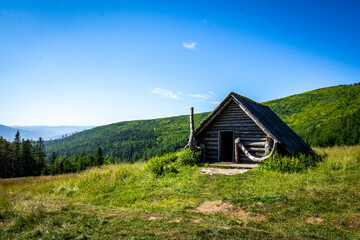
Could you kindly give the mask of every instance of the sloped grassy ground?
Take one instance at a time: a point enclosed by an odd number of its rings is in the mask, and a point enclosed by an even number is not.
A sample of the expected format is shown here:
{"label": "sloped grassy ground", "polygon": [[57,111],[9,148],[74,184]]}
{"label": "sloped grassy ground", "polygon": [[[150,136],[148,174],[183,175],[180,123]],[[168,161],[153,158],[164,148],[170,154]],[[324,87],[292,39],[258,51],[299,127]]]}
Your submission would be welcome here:
{"label": "sloped grassy ground", "polygon": [[[145,163],[114,165],[89,170],[79,174],[11,179],[0,180],[0,239],[118,239],[307,239],[360,239],[360,146],[347,147],[320,148],[316,151],[326,155],[325,161],[321,163],[315,168],[306,172],[289,174],[259,169],[253,169],[242,175],[229,176],[217,175],[201,175],[196,167],[185,167],[177,174],[170,174],[157,179],[145,170]],[[213,213],[203,211],[204,203],[213,204],[213,209],[219,207],[220,211]]]}
{"label": "sloped grassy ground", "polygon": [[360,84],[356,85],[345,85],[323,88],[287,97],[266,102],[264,104],[269,106],[277,115],[308,143],[313,146],[353,145],[359,144],[360,106]]}

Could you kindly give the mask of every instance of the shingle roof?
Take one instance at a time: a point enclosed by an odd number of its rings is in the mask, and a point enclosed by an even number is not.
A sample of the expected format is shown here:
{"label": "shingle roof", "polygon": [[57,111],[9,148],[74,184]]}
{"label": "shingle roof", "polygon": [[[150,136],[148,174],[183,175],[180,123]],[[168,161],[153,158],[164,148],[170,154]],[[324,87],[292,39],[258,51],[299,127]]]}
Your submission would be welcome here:
{"label": "shingle roof", "polygon": [[284,145],[291,153],[297,153],[299,152],[304,153],[310,151],[311,149],[295,132],[274,113],[269,107],[242,96],[233,92],[232,91],[200,125],[195,131],[195,135],[202,130],[207,124],[215,118],[212,117],[218,113],[221,109],[224,104],[228,103],[230,98],[231,98],[247,113],[262,130],[280,143]]}

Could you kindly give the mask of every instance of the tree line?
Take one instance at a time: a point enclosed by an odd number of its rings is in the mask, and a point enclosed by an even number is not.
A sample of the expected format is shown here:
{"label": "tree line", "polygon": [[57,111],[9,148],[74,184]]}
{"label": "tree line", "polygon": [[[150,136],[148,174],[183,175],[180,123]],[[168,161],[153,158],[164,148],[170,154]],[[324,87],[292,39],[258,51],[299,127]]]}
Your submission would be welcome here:
{"label": "tree line", "polygon": [[54,151],[47,158],[46,154],[44,141],[41,137],[36,141],[21,139],[19,131],[18,130],[12,143],[1,137],[0,140],[0,178],[24,177],[28,176],[51,175],[66,173],[72,173],[84,170],[94,166],[100,166],[106,163],[112,163],[115,161],[107,156],[103,157],[102,148],[98,147],[95,155],[89,154],[85,156],[82,154],[75,154],[71,157],[62,156],[58,157]]}
{"label": "tree line", "polygon": [[[109,155],[116,163],[125,162],[132,162],[146,160],[154,156],[162,155],[165,153],[174,152],[182,148],[187,144],[186,139],[189,134],[189,115],[148,120],[139,120],[116,123],[94,128],[73,135],[63,139],[58,139],[46,142],[46,146],[47,154],[50,155],[53,151],[65,156],[72,156],[76,153],[95,154],[98,146],[102,147],[104,155]],[[199,125],[210,113],[201,113],[195,115],[195,126]]]}

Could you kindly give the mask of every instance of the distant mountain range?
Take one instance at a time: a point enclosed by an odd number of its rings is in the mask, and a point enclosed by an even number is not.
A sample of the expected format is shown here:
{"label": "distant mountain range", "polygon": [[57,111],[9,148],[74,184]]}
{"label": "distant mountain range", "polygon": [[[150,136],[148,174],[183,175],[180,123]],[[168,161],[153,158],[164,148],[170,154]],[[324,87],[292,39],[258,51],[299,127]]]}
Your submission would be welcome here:
{"label": "distant mountain range", "polygon": [[20,131],[21,138],[37,140],[40,136],[45,140],[56,139],[68,136],[81,131],[93,128],[95,126],[6,126],[0,124],[0,136],[9,141],[13,141],[15,135],[18,130]]}
{"label": "distant mountain range", "polygon": [[[323,146],[360,144],[360,84],[355,85],[344,85],[319,89],[271,101],[265,103],[285,122],[308,143],[312,146]],[[94,128],[73,135],[69,137],[47,142],[46,149],[48,153],[55,152],[59,155],[85,154],[90,153],[94,154],[98,146],[102,147],[104,154],[117,158],[121,161],[132,161],[143,159],[166,152],[172,152],[186,145],[186,139],[189,134],[189,115],[147,120],[141,120],[115,123]],[[199,125],[209,113],[195,114],[195,126]]]}

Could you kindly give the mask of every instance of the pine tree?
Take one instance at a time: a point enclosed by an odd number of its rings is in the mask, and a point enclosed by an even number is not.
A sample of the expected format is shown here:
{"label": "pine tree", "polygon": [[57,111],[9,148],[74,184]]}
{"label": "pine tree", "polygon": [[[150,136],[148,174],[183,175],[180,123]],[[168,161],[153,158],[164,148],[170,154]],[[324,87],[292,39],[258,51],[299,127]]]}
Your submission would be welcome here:
{"label": "pine tree", "polygon": [[22,176],[26,175],[24,173],[24,168],[26,168],[23,161],[22,162],[21,151],[21,139],[19,130],[18,130],[15,135],[14,142],[13,142],[15,157],[12,162],[12,168],[13,176],[15,177]]}
{"label": "pine tree", "polygon": [[24,140],[22,141],[21,156],[21,161],[24,165],[24,176],[32,176],[34,173],[36,162],[34,158],[32,152],[33,154],[32,148],[33,148],[30,140]]}
{"label": "pine tree", "polygon": [[14,172],[13,165],[13,164],[16,160],[15,159],[15,155],[14,150],[10,143],[4,139],[2,138],[0,138],[0,178],[7,178],[16,176]]}
{"label": "pine tree", "polygon": [[103,165],[104,161],[104,158],[102,152],[102,148],[100,146],[97,148],[97,152],[95,156],[95,160],[96,166],[100,166]]}
{"label": "pine tree", "polygon": [[89,153],[86,158],[85,163],[86,161],[86,166],[90,168],[91,167],[96,165],[95,159],[93,155]]}
{"label": "pine tree", "polygon": [[82,160],[82,158],[81,160],[78,154],[74,154],[72,161],[74,163],[75,171],[81,171],[82,169],[82,164],[83,166]]}
{"label": "pine tree", "polygon": [[87,167],[85,160],[84,154],[82,153],[81,153],[78,160],[79,164],[79,169],[81,170],[85,170]]}
{"label": "pine tree", "polygon": [[50,156],[49,161],[49,165],[52,166],[56,161],[57,157],[55,152],[53,151],[51,155]]}
{"label": "pine tree", "polygon": [[38,141],[36,143],[34,150],[34,154],[35,162],[34,171],[33,175],[40,175],[46,167],[46,156],[44,142],[42,138],[40,137]]}

